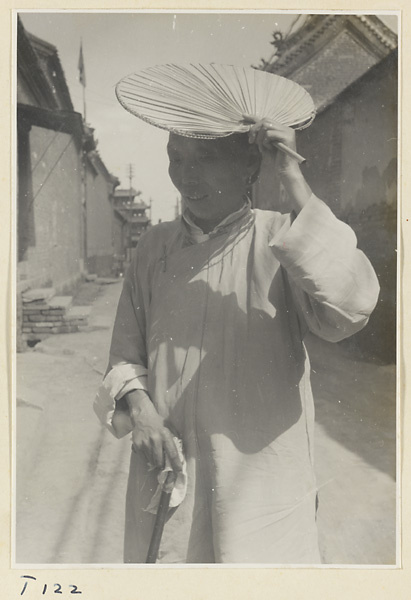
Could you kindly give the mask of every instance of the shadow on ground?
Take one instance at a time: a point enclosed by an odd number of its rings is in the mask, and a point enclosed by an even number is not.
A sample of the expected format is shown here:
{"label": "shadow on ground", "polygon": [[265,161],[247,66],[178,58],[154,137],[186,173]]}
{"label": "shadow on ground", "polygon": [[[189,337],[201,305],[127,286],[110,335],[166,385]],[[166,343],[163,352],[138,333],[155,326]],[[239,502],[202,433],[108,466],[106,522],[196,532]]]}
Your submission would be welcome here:
{"label": "shadow on ground", "polygon": [[316,420],[324,429],[328,435],[371,465],[395,479],[396,464],[396,365],[379,365],[368,362],[357,357],[351,357],[344,346],[337,344],[331,344],[310,336],[307,342],[312,368],[311,379],[316,408]]}

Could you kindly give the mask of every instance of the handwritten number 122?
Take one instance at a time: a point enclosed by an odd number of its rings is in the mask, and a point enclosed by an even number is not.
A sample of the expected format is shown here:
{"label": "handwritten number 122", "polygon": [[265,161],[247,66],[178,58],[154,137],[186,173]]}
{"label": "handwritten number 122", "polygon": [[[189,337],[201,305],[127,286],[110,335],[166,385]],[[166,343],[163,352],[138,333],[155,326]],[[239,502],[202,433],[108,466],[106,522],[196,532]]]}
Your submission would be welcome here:
{"label": "handwritten number 122", "polygon": [[[28,585],[28,581],[27,580],[36,580],[36,578],[32,576],[28,576],[26,575],[21,578],[26,579],[20,595],[24,594],[26,590]],[[78,588],[76,585],[71,584],[68,586],[71,590],[70,593],[73,594],[80,594],[82,593]],[[62,588],[61,584],[55,582],[54,587],[54,593],[57,594],[62,594]],[[42,595],[46,594],[48,588],[47,584],[44,584],[42,592]]]}

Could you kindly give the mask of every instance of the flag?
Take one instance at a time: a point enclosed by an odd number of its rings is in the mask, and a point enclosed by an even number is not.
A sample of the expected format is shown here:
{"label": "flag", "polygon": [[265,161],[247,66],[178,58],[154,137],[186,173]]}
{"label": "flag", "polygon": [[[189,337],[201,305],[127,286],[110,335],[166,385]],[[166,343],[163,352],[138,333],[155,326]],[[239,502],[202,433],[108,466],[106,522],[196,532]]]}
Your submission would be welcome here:
{"label": "flag", "polygon": [[81,41],[80,47],[80,51],[78,64],[79,76],[79,81],[83,87],[86,87],[86,80],[84,62],[82,45]]}

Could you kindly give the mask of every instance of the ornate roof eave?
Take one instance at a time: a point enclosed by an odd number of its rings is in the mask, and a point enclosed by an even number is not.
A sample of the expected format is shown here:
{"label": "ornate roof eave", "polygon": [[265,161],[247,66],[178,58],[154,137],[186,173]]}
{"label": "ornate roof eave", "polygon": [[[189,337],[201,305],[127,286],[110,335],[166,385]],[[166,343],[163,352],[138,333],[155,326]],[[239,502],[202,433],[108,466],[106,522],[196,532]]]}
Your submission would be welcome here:
{"label": "ornate roof eave", "polygon": [[388,28],[377,16],[373,15],[357,15],[358,19],[382,42],[390,51],[395,49],[398,45],[398,39],[397,35]]}
{"label": "ornate roof eave", "polygon": [[383,58],[398,46],[397,36],[375,15],[354,15],[328,14],[326,15],[309,15],[304,24],[292,35],[278,44],[278,51],[269,62],[264,62],[263,70],[276,73],[285,76],[289,76],[307,62],[339,33],[348,30],[365,49],[379,60]]}
{"label": "ornate roof eave", "polygon": [[142,194],[142,192],[133,188],[120,188],[116,190],[116,198],[127,197],[125,196],[129,197],[130,195],[133,197],[138,196]]}

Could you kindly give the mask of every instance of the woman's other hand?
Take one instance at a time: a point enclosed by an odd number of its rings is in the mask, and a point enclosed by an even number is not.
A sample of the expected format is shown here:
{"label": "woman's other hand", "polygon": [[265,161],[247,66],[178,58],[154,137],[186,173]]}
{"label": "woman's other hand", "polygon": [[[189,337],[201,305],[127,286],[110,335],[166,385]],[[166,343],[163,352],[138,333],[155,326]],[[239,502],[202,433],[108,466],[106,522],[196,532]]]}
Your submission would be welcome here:
{"label": "woman's other hand", "polygon": [[258,145],[260,152],[271,152],[276,154],[276,158],[280,179],[287,192],[295,212],[298,213],[308,201],[312,194],[311,190],[306,181],[301,171],[298,161],[293,157],[278,149],[277,144],[283,144],[292,150],[296,152],[296,140],[295,131],[289,127],[267,119],[262,119],[252,125],[249,132],[249,141]]}

